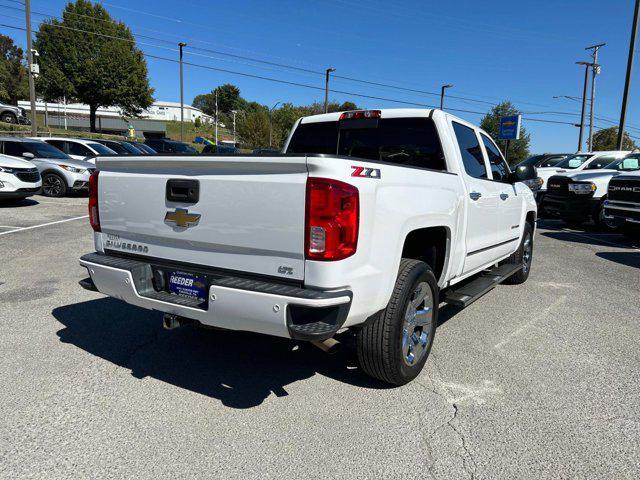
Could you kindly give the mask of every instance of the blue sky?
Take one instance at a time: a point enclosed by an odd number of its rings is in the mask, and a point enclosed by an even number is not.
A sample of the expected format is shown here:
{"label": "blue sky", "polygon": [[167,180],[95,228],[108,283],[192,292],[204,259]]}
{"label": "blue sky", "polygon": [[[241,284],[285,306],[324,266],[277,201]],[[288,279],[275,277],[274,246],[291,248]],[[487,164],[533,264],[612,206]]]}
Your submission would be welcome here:
{"label": "blue sky", "polygon": [[[531,1],[474,1],[294,0],[270,1],[240,0],[192,0],[170,1],[112,0],[101,3],[114,17],[127,23],[139,37],[139,47],[148,54],[177,59],[176,43],[181,40],[189,44],[185,50],[185,61],[193,63],[323,88],[324,76],[224,56],[221,52],[316,71],[332,66],[339,75],[429,92],[438,92],[442,83],[453,83],[450,94],[473,100],[448,99],[447,108],[484,112],[501,99],[511,99],[530,118],[578,123],[580,103],[552,97],[560,95],[581,96],[584,70],[574,62],[591,59],[584,48],[595,43],[608,42],[599,55],[603,73],[598,77],[596,115],[604,119],[596,121],[596,127],[608,127],[619,118],[634,0]],[[185,70],[185,101],[228,81],[237,85],[245,98],[271,105],[278,101],[305,104],[324,99],[322,91],[188,66]],[[432,105],[439,103],[437,96],[363,84],[341,79],[332,79],[333,89],[390,99],[376,100],[332,92],[331,98],[340,101],[349,99],[364,107],[403,107],[392,100]],[[526,121],[522,122],[532,135],[532,151],[576,151],[578,131],[574,126]],[[157,99],[179,101],[178,64],[148,57],[150,78]],[[640,59],[637,55],[628,119],[631,134],[640,139]],[[35,12],[59,15],[66,2],[58,0],[32,0],[33,20],[36,25],[45,17]],[[21,13],[0,7],[3,23],[22,26]],[[9,34],[24,46],[24,32],[0,27],[3,33]],[[452,112],[470,121],[479,122],[481,114]],[[0,0],[0,5],[17,6],[13,0]],[[534,112],[564,112],[556,114]]]}

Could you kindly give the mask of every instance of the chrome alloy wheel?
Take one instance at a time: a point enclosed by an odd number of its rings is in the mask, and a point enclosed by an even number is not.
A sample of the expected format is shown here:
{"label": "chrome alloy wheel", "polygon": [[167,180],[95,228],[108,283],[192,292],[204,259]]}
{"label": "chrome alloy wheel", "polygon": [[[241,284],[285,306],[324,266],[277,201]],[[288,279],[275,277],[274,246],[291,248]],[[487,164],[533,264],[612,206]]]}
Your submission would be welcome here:
{"label": "chrome alloy wheel", "polygon": [[405,364],[412,366],[420,362],[427,352],[430,343],[432,339],[430,338],[433,319],[433,300],[429,285],[425,282],[421,282],[417,286],[412,295],[405,313],[402,332],[402,354]]}
{"label": "chrome alloy wheel", "polygon": [[524,241],[523,248],[522,262],[523,264],[522,269],[525,274],[529,271],[531,264],[533,247],[532,246],[532,240],[531,235],[527,235]]}
{"label": "chrome alloy wheel", "polygon": [[43,179],[43,190],[46,196],[59,196],[63,190],[63,186],[62,181],[58,176],[54,175],[46,175]]}

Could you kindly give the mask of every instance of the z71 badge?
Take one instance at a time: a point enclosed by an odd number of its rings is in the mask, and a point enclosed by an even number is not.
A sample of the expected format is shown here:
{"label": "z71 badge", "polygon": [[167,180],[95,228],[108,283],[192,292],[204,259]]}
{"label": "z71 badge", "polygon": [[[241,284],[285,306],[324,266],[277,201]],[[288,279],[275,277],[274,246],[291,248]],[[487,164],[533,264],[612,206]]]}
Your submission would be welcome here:
{"label": "z71 badge", "polygon": [[354,177],[368,178],[381,179],[381,173],[380,169],[376,169],[372,168],[357,166],[350,166],[353,170],[351,176]]}

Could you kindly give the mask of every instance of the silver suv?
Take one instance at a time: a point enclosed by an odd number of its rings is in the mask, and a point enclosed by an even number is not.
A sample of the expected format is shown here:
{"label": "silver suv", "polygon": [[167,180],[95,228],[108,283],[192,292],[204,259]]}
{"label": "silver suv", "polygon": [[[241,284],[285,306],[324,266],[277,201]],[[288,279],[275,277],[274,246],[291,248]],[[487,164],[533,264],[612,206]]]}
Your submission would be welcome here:
{"label": "silver suv", "polygon": [[40,140],[11,137],[0,137],[0,153],[32,162],[38,170],[42,178],[42,187],[44,196],[61,197],[72,191],[87,191],[90,174],[95,170],[95,166],[87,162],[73,159],[63,152],[52,146]]}

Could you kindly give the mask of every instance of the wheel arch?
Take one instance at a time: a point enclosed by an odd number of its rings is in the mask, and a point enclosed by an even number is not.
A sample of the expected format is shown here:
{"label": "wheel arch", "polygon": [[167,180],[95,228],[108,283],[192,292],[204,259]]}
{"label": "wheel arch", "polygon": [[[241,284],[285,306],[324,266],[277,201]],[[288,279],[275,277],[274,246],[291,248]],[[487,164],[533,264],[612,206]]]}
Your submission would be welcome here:
{"label": "wheel arch", "polygon": [[401,258],[407,258],[424,261],[431,267],[437,280],[439,285],[447,270],[449,264],[451,239],[451,233],[449,228],[444,226],[430,226],[412,230],[407,233],[404,239]]}

